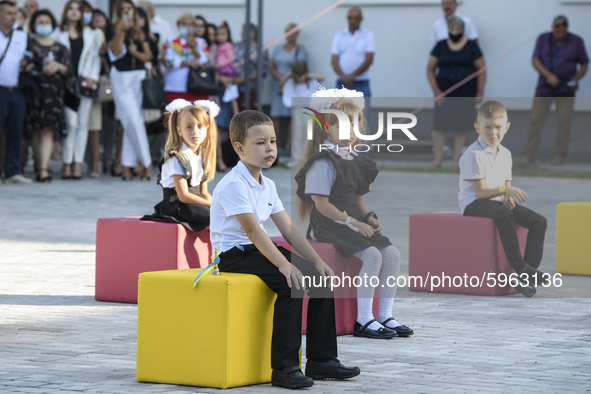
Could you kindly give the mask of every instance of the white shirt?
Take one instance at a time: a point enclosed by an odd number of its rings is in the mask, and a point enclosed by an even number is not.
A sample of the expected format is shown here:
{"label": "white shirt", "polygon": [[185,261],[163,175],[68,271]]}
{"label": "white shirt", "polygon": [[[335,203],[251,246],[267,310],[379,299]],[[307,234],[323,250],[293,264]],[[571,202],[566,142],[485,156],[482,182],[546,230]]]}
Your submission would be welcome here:
{"label": "white shirt", "polygon": [[[16,87],[18,86],[21,63],[20,63],[24,56],[27,46],[27,34],[23,31],[13,30],[12,38],[5,57],[0,65],[0,86],[7,87]],[[9,39],[3,32],[0,32],[0,58],[5,50]]]}
{"label": "white shirt", "polygon": [[214,191],[210,212],[210,236],[213,247],[220,254],[236,246],[252,244],[237,218],[237,214],[253,213],[260,227],[265,231],[263,224],[271,215],[283,211],[284,207],[279,198],[273,181],[261,174],[261,185],[256,181],[243,163],[239,161],[237,165],[219,182]]}
{"label": "white shirt", "polygon": [[[434,22],[430,39],[434,42],[438,42],[445,39],[449,38],[449,31],[446,18],[445,19],[445,15]],[[476,28],[474,24],[471,19],[466,16],[456,12],[455,16],[463,20],[464,24],[464,35],[470,40],[474,40],[478,38],[478,33]]]}
{"label": "white shirt", "polygon": [[[466,207],[478,198],[473,188],[472,181],[485,179],[485,188],[490,189],[505,185],[505,181],[512,181],[512,161],[511,152],[506,148],[499,144],[497,152],[486,145],[481,136],[468,147],[460,159],[460,173],[459,186],[460,190],[458,197],[460,209],[463,214]],[[499,196],[490,199],[494,201],[502,201],[501,197]]]}
{"label": "white shirt", "polygon": [[170,23],[158,15],[155,15],[153,19],[151,20],[150,25],[150,29],[153,34],[159,34],[159,39],[162,43],[169,38],[175,36],[176,32]]}
{"label": "white shirt", "polygon": [[[360,27],[352,35],[347,28],[336,33],[333,40],[331,53],[338,56],[338,64],[344,74],[349,74],[356,70],[366,59],[367,53],[375,53],[375,42],[373,33],[369,30]],[[356,76],[355,80],[369,80],[369,69]]]}
{"label": "white shirt", "polygon": [[[180,161],[177,157],[174,156],[163,162],[160,183],[163,188],[175,188],[173,175],[180,175],[185,176],[187,175]],[[203,177],[203,165],[201,153],[196,154],[192,151],[183,143],[180,151],[188,158],[192,172],[192,177],[189,183],[191,187],[199,186]]]}
{"label": "white shirt", "polygon": [[[330,196],[332,187],[335,181],[337,172],[332,163],[326,159],[319,159],[312,164],[306,173],[305,194],[310,195],[313,201],[315,201],[314,197],[315,195]],[[322,150],[330,150],[345,160],[352,160],[357,156],[357,152],[350,152],[342,149],[332,142],[324,140]],[[330,148],[325,145],[331,145]]]}

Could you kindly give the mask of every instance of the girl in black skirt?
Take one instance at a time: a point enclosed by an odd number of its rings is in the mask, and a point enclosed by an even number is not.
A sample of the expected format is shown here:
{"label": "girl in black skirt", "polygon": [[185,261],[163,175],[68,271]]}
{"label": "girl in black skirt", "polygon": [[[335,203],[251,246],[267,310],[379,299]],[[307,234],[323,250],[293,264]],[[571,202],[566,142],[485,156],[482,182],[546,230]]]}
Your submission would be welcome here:
{"label": "girl in black skirt", "polygon": [[168,138],[165,148],[165,156],[159,165],[158,183],[163,187],[163,200],[155,206],[155,214],[144,216],[142,220],[151,220],[178,223],[193,231],[200,231],[209,226],[211,198],[206,184],[215,176],[217,129],[214,118],[219,112],[219,107],[214,102],[207,100],[199,100],[192,103],[182,99],[176,99],[167,106],[166,110],[170,113]]}
{"label": "girl in black skirt", "polygon": [[[349,147],[358,143],[352,129],[354,113],[358,113],[360,133],[365,133],[365,122],[363,116],[362,96],[352,100],[343,96],[358,97],[359,92],[342,89],[340,90],[323,90],[316,93],[322,96],[333,95],[331,109],[337,109],[347,114],[351,120],[350,140],[339,140],[339,129],[337,115],[323,114],[326,124],[322,129],[315,123],[313,139],[308,142],[302,168],[296,175],[299,215],[302,220],[310,219],[308,238],[311,231],[316,241],[332,243],[344,258],[355,256],[364,263],[358,276],[370,278],[374,276],[379,278],[378,293],[378,315],[374,317],[372,309],[375,288],[371,286],[357,287],[358,313],[353,335],[374,338],[387,339],[397,336],[408,336],[413,334],[413,330],[400,324],[391,316],[396,287],[386,285],[388,277],[398,277],[399,271],[400,253],[381,232],[382,228],[377,215],[369,210],[362,196],[370,191],[370,185],[378,174],[377,164],[366,156],[358,155],[353,151],[349,151]],[[312,106],[319,102],[312,98]],[[317,99],[327,103],[326,99]],[[353,101],[360,101],[357,105]]]}

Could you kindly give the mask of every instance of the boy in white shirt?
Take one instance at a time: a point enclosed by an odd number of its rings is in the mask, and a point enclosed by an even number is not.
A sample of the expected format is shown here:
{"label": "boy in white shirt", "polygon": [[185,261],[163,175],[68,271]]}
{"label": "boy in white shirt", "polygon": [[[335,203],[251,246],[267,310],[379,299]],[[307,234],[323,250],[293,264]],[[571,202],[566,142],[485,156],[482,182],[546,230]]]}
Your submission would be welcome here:
{"label": "boy in white shirt", "polygon": [[[524,203],[528,198],[524,191],[512,185],[512,160],[510,151],[500,144],[510,125],[505,107],[500,102],[491,100],[484,103],[479,109],[475,128],[480,137],[469,146],[460,159],[459,204],[463,215],[468,216],[486,217],[494,219],[506,255],[510,265],[518,273],[517,284],[513,287],[528,298],[536,294],[536,284],[549,284],[549,274],[538,270],[542,257],[545,233],[547,225],[546,219],[541,215],[517,203]],[[520,253],[518,240],[514,223],[529,229],[524,256]]]}
{"label": "boy in white shirt", "polygon": [[[313,386],[313,380],[332,379],[340,380],[355,377],[361,372],[358,367],[344,367],[337,358],[337,349],[334,301],[332,292],[327,288],[310,287],[309,296],[307,328],[306,368],[304,376],[299,367],[299,352],[301,341],[303,286],[303,276],[318,278],[309,283],[320,283],[319,278],[334,275],[333,271],[324,263],[305,238],[302,232],[293,225],[279,198],[274,182],[262,175],[261,170],[272,165],[277,155],[276,137],[272,121],[267,115],[256,111],[248,110],[236,114],[230,124],[230,138],[234,148],[240,159],[237,165],[219,182],[214,191],[210,213],[211,219],[210,230],[212,246],[218,251],[220,259],[219,271],[253,274],[261,278],[277,296],[274,312],[271,360],[273,385],[293,389]],[[272,243],[262,224],[270,217],[283,236],[306,260]]]}

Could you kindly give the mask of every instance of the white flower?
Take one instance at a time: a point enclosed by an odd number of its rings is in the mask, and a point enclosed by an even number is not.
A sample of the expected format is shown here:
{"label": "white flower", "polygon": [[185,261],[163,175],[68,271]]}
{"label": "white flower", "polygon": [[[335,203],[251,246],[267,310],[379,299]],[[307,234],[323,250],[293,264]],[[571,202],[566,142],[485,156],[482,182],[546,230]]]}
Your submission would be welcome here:
{"label": "white flower", "polygon": [[327,109],[331,107],[335,102],[342,98],[346,98],[353,102],[361,110],[363,110],[365,106],[364,97],[363,93],[358,91],[344,88],[338,89],[327,89],[319,85],[319,89],[314,93],[310,102],[310,107],[316,110]]}
{"label": "white flower", "polygon": [[198,100],[193,103],[193,104],[202,108],[207,112],[208,112],[213,116],[211,117],[215,117],[219,114],[220,110],[219,106],[214,102],[209,100]]}
{"label": "white flower", "polygon": [[184,108],[192,105],[189,101],[182,99],[175,99],[165,107],[165,110],[172,114],[173,112],[182,110]]}

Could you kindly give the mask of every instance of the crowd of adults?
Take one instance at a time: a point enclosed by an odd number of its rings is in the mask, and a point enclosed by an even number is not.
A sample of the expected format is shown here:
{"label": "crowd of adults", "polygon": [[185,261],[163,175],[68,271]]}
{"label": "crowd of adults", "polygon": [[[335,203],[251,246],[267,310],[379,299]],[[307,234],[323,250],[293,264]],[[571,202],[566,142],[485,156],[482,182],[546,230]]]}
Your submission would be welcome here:
{"label": "crowd of adults", "polygon": [[[223,172],[236,161],[230,152],[224,151],[223,145],[232,115],[243,108],[246,81],[257,80],[257,25],[241,26],[241,42],[233,43],[230,27],[226,21],[217,26],[200,15],[182,12],[176,20],[176,28],[157,14],[149,1],[117,0],[110,17],[84,0],[70,0],[65,5],[59,21],[48,9],[41,9],[36,0],[25,0],[21,9],[13,0],[0,0],[0,170],[5,184],[24,184],[32,181],[22,175],[29,158],[33,158],[37,182],[52,182],[49,159],[59,159],[63,162],[60,178],[81,180],[85,161],[91,178],[101,177],[100,157],[102,151],[102,173],[130,180],[135,176],[149,181],[152,167],[161,157],[166,120],[160,108],[146,108],[146,94],[159,85],[167,102],[180,97],[188,100],[211,99],[219,103],[221,111],[216,120],[220,132],[217,169]],[[447,134],[452,134],[453,164],[456,168],[474,119],[474,106],[483,97],[486,80],[485,63],[476,27],[470,18],[456,11],[456,0],[442,0],[443,16],[434,22],[431,37],[434,45],[427,62],[427,79],[437,99],[433,127],[434,167],[441,167]],[[559,127],[553,163],[562,164],[567,154],[575,92],[589,62],[582,38],[568,31],[568,18],[559,15],[552,23],[552,31],[539,36],[532,62],[539,76],[523,160],[529,162],[535,160],[542,130],[552,99],[560,97],[556,102]],[[286,37],[284,44],[262,54],[262,72],[272,78],[271,116],[275,124],[280,149],[290,150],[290,95],[311,95],[310,81],[322,81],[324,76],[310,73],[307,68],[308,50],[298,43],[296,24],[292,23],[285,27]],[[361,26],[364,15],[359,7],[351,7],[347,14],[347,27],[334,34],[331,63],[337,78],[334,85],[364,92],[364,97],[371,97],[370,70],[376,51],[373,32]],[[248,42],[250,75],[245,75],[244,54]],[[249,101],[252,107],[258,98],[254,85],[250,90]],[[459,84],[477,71],[479,76],[466,83]],[[150,79],[162,81],[161,85],[146,83]]]}

